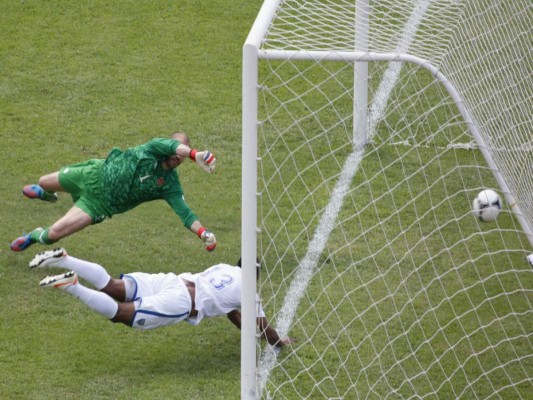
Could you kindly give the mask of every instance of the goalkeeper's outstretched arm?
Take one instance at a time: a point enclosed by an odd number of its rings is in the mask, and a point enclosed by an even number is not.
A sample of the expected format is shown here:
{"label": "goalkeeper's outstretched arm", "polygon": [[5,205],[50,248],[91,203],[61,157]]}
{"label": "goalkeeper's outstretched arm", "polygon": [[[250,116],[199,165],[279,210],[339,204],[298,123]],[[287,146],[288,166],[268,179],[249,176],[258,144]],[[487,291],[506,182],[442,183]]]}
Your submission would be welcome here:
{"label": "goalkeeper's outstretched arm", "polygon": [[205,171],[209,173],[213,172],[215,168],[216,163],[216,159],[213,153],[207,150],[199,151],[190,147],[190,143],[189,139],[187,135],[183,133],[176,133],[172,135],[171,134],[171,138],[179,142],[179,144],[176,149],[176,154],[180,160],[182,160],[188,157],[195,162]]}
{"label": "goalkeeper's outstretched arm", "polygon": [[181,194],[177,195],[173,194],[166,197],[165,199],[170,206],[183,222],[184,226],[199,237],[203,241],[205,249],[208,251],[212,251],[216,249],[217,241],[215,235],[201,224],[197,216],[189,207],[184,200]]}
{"label": "goalkeeper's outstretched arm", "polygon": [[207,251],[211,251],[215,250],[217,243],[215,235],[204,227],[201,222],[197,220],[191,225],[190,230],[196,234],[204,243],[204,246]]}
{"label": "goalkeeper's outstretched arm", "polygon": [[215,168],[216,164],[216,159],[213,153],[207,150],[201,151],[195,150],[197,149],[192,149],[188,146],[180,142],[176,150],[176,154],[181,158],[188,157],[193,161],[197,163],[203,170],[209,173],[213,172]]}

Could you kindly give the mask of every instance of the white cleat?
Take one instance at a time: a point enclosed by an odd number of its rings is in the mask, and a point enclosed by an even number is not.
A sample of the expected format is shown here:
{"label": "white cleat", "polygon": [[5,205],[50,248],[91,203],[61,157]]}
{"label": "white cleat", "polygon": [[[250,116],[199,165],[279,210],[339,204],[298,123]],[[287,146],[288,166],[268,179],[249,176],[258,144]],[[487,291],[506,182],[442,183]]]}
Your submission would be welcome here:
{"label": "white cleat", "polygon": [[70,271],[65,273],[57,275],[52,276],[48,276],[39,282],[40,287],[54,287],[60,289],[65,289],[73,285],[78,283],[78,277],[75,271]]}
{"label": "white cleat", "polygon": [[37,254],[32,259],[29,264],[30,269],[47,267],[56,266],[58,262],[62,259],[67,256],[67,251],[63,248],[56,248],[56,249],[44,251]]}

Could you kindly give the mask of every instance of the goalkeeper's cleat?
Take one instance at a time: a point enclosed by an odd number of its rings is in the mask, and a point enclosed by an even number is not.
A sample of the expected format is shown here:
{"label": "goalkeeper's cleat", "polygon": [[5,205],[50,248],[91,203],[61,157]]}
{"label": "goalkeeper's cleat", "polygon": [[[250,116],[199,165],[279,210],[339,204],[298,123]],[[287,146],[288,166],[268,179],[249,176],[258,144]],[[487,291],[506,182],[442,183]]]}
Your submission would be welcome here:
{"label": "goalkeeper's cleat", "polygon": [[41,186],[34,184],[28,185],[24,187],[22,191],[25,196],[31,199],[35,199],[36,198],[40,199],[44,201],[55,202],[58,198],[56,193],[50,193],[44,190]]}
{"label": "goalkeeper's cleat", "polygon": [[12,251],[14,251],[18,252],[23,251],[33,244],[34,242],[31,237],[32,233],[36,231],[41,232],[45,229],[42,228],[36,228],[35,230],[16,239],[11,243],[10,247]]}
{"label": "goalkeeper's cleat", "polygon": [[65,289],[73,285],[78,283],[78,276],[75,271],[70,271],[65,273],[57,275],[52,276],[48,276],[39,282],[40,287],[54,287],[60,289]]}
{"label": "goalkeeper's cleat", "polygon": [[29,264],[30,269],[38,268],[51,267],[56,266],[60,260],[67,256],[67,251],[63,248],[56,248],[56,249],[44,251],[37,254],[33,257]]}

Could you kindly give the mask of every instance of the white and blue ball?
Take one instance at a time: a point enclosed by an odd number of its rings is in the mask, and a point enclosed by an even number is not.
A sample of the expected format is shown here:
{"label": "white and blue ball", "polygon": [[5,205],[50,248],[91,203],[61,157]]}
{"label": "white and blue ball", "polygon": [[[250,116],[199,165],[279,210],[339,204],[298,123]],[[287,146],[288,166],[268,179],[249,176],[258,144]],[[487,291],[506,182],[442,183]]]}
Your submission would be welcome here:
{"label": "white and blue ball", "polygon": [[478,194],[473,201],[473,211],[475,216],[484,222],[488,222],[493,221],[497,219],[501,211],[502,207],[502,201],[498,193],[491,189],[487,189],[478,193]]}

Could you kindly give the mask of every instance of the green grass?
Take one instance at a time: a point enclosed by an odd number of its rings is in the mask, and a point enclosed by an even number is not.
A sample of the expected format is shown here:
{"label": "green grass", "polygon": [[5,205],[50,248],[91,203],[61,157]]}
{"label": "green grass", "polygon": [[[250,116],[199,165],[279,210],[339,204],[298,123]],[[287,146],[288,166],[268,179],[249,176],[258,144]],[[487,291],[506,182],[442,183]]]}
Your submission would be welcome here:
{"label": "green grass", "polygon": [[127,147],[180,130],[189,134],[193,147],[211,149],[218,158],[217,172],[209,176],[190,162],[180,167],[181,178],[188,202],[204,224],[215,233],[219,242],[216,253],[207,253],[198,239],[184,228],[165,202],[154,202],[87,229],[60,242],[71,254],[103,264],[114,275],[130,271],[199,271],[217,262],[236,262],[240,253],[241,48],[262,2],[211,1],[80,1],[1,1],[0,8],[0,132],[2,151],[0,188],[3,194],[0,233],[0,294],[3,306],[0,315],[0,398],[8,399],[167,399],[171,398],[212,399],[236,398],[240,392],[240,333],[224,318],[210,320],[195,328],[185,324],[152,332],[140,332],[110,323],[64,293],[43,291],[37,285],[47,271],[29,271],[27,265],[34,253],[44,248],[36,245],[22,254],[9,251],[9,243],[23,232],[53,222],[71,207],[69,196],[62,196],[55,205],[26,200],[21,193],[22,186],[67,164],[105,156],[113,146]]}
{"label": "green grass", "polygon": [[[193,147],[211,149],[217,156],[217,171],[209,176],[189,162],[179,168],[187,201],[220,242],[215,253],[205,253],[201,242],[186,230],[164,202],[152,202],[60,241],[72,255],[102,264],[115,276],[123,272],[199,271],[217,262],[235,262],[240,255],[241,201],[241,48],[262,2],[195,1],[0,1],[0,136],[3,148],[0,185],[3,195],[0,231],[0,327],[0,399],[236,399],[240,392],[240,333],[224,318],[205,320],[198,328],[185,324],[146,333],[110,323],[63,292],[42,290],[36,283],[50,271],[29,271],[27,265],[34,253],[44,248],[37,245],[22,253],[10,252],[9,243],[22,232],[53,222],[72,206],[69,197],[63,195],[55,205],[24,199],[21,187],[64,165],[106,155],[113,146],[127,147],[180,130],[189,134]],[[448,398],[485,398],[498,391],[502,398],[526,397],[531,383],[531,312],[533,280],[523,256],[531,249],[507,208],[496,224],[479,224],[470,213],[470,200],[478,189],[496,184],[477,151],[458,148],[441,153],[442,145],[469,141],[449,105],[434,113],[421,111],[431,107],[415,94],[433,78],[423,71],[403,78],[411,85],[394,89],[388,119],[380,124],[351,187],[289,333],[299,343],[281,353],[266,388],[277,398]],[[260,131],[261,172],[267,179],[261,183],[260,246],[266,267],[262,274],[262,296],[268,315],[275,318],[334,187],[343,164],[350,152],[352,101],[341,83],[354,77],[350,65],[302,63],[310,81],[296,80],[278,89],[275,101],[265,97],[271,111]],[[276,87],[284,72],[294,73],[291,63],[271,62],[273,71],[262,65],[266,86]],[[430,138],[403,130],[408,119],[418,119],[435,135]],[[317,93],[310,82],[326,78],[338,68],[337,80],[327,81]],[[425,92],[436,98],[443,95],[437,84]],[[375,63],[370,68],[381,78],[385,66]],[[294,93],[302,93],[301,101],[292,101]],[[371,81],[371,93],[379,81]]]}

